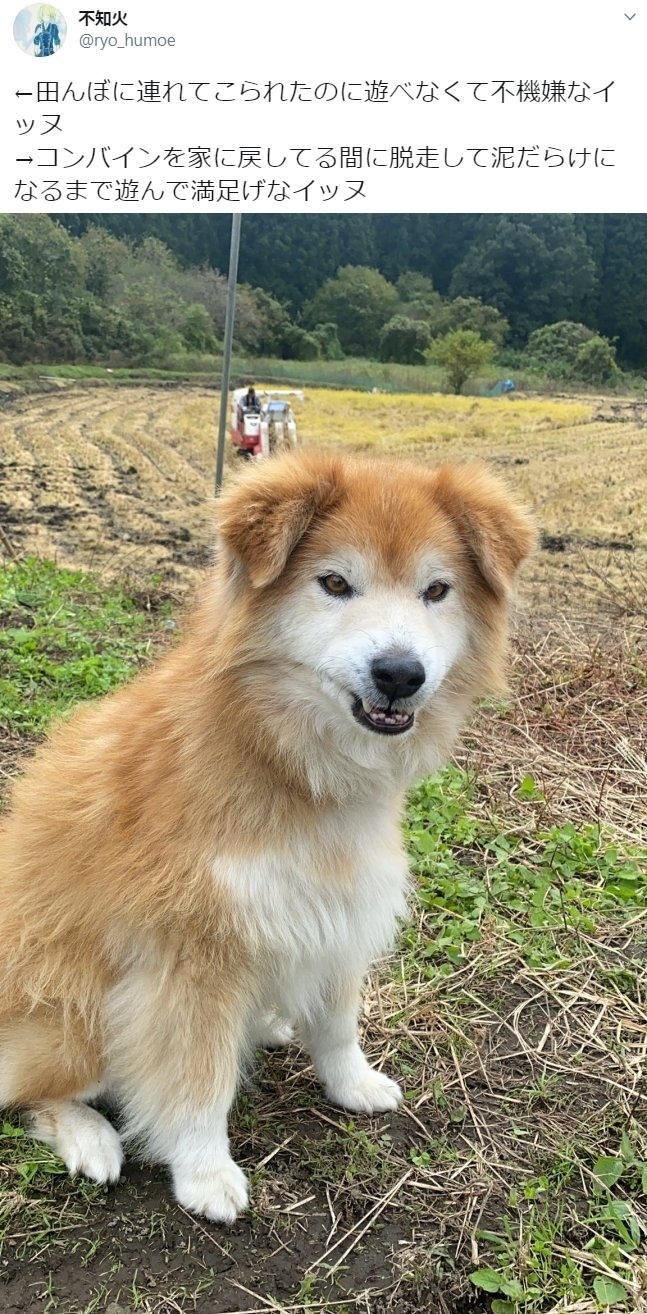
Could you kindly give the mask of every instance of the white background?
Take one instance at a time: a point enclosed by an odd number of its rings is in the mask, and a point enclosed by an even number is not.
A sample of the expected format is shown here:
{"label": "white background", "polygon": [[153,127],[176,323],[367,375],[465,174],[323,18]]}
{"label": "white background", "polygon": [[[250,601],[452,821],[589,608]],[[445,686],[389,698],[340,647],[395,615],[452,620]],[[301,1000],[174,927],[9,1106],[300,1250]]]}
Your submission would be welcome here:
{"label": "white background", "polygon": [[[217,179],[219,170],[140,170],[120,166],[38,167],[39,148],[65,147],[85,157],[94,145],[117,152],[133,145],[154,152],[162,148],[268,146],[277,151],[296,146],[437,146],[458,152],[476,146],[600,147],[616,151],[614,168],[371,170],[262,169],[237,176],[284,178],[296,187],[311,179],[340,188],[339,199],[324,203],[313,186],[309,201],[241,203],[247,212],[431,212],[644,211],[647,207],[645,107],[647,0],[545,0],[541,3],[459,0],[443,6],[402,0],[387,7],[334,0],[317,7],[305,1],[266,4],[171,3],[131,0],[110,6],[128,13],[128,28],[80,25],[80,8],[59,0],[69,28],[64,48],[51,58],[38,60],[17,49],[11,31],[19,3],[9,8],[5,0],[2,39],[1,211],[162,211],[231,212],[232,204],[195,204],[191,200],[142,203],[20,201],[15,194],[18,180],[40,189],[45,180],[138,178],[140,182],[183,178]],[[589,83],[593,90],[614,81],[609,105],[600,97],[587,104],[477,103],[463,87],[464,103],[412,104],[402,97],[389,103],[321,104],[145,104],[131,103],[43,105],[14,93],[34,89],[38,78],[81,87],[101,79],[207,82],[265,81],[435,83],[538,80]],[[83,33],[123,38],[124,33],[175,37],[174,49],[80,49]],[[38,138],[40,115],[60,112],[64,132]],[[343,203],[343,178],[356,182],[364,178],[366,198]],[[17,119],[37,120],[31,134],[18,135]],[[32,165],[15,160],[32,155]],[[219,171],[234,178],[235,168]]]}

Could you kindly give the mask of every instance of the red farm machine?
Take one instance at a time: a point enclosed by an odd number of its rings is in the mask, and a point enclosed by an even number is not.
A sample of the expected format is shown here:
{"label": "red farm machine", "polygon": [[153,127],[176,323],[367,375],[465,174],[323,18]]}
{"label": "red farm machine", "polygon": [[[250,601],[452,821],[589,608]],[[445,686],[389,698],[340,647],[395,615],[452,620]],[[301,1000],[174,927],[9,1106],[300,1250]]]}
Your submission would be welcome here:
{"label": "red farm machine", "polygon": [[293,448],[297,445],[298,438],[296,420],[288,398],[293,397],[301,402],[305,399],[303,392],[295,390],[277,390],[256,392],[251,388],[241,388],[233,391],[231,410],[231,439],[240,456],[246,459],[257,459],[266,457],[276,452]]}

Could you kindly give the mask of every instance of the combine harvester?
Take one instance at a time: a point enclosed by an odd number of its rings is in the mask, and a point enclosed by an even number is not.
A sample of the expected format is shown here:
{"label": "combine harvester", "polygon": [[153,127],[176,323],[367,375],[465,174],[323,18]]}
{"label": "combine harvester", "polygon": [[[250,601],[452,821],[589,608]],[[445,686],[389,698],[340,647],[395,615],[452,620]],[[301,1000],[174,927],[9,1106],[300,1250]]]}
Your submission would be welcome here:
{"label": "combine harvester", "polygon": [[265,458],[279,451],[296,447],[298,439],[296,420],[290,403],[283,398],[295,397],[300,402],[304,402],[304,392],[296,390],[261,391],[256,393],[257,406],[245,405],[249,392],[247,388],[234,390],[232,397],[231,422],[231,439],[239,455],[245,459]]}

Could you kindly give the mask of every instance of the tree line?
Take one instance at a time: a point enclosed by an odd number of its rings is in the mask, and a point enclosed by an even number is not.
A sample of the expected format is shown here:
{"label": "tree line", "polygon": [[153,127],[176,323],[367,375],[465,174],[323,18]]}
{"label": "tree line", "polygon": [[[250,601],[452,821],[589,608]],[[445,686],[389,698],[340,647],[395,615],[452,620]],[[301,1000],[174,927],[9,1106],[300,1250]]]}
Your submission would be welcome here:
{"label": "tree line", "polygon": [[[417,365],[431,358],[448,365],[448,350],[491,360],[503,350],[557,376],[609,383],[617,373],[616,350],[620,363],[636,368],[647,365],[647,322],[640,273],[647,233],[644,216],[462,216],[322,216],[300,217],[245,216],[235,332],[237,349],[246,355],[306,360],[360,356]],[[0,216],[0,358],[11,363],[85,361],[170,367],[219,351],[224,327],[227,281],[219,271],[228,263],[229,222],[195,216],[109,216],[91,221],[85,216]],[[609,266],[613,220],[623,225],[627,245],[612,299],[626,310],[618,324],[609,322]],[[417,246],[403,239],[402,229],[421,239]],[[431,239],[433,233],[445,254],[442,261]]]}
{"label": "tree line", "polygon": [[[341,266],[375,268],[393,284],[407,270],[425,275],[443,298],[474,297],[495,308],[509,321],[509,346],[522,348],[533,330],[554,321],[575,321],[616,342],[619,361],[637,370],[647,366],[647,215],[513,215],[252,215],[244,217],[240,272],[241,281],[263,289],[286,305],[294,318]],[[184,266],[206,265],[221,270],[227,269],[230,221],[226,216],[176,215],[73,216],[62,216],[62,221],[75,236],[97,224],[122,237],[138,239],[147,234],[164,242]]]}

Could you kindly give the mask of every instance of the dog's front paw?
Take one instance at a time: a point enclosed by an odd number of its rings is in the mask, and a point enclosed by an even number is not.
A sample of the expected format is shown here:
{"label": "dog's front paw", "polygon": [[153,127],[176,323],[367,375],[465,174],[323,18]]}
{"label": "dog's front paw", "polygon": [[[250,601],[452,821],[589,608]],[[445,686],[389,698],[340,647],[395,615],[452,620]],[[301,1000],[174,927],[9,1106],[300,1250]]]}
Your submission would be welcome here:
{"label": "dog's front paw", "polygon": [[99,1184],[115,1183],[120,1175],[123,1158],[123,1153],[120,1139],[117,1133],[106,1120],[102,1119],[95,1127],[84,1128],[81,1135],[76,1129],[70,1134],[61,1137],[59,1150],[73,1176],[80,1174]]}
{"label": "dog's front paw", "polygon": [[334,1086],[327,1085],[326,1092],[331,1102],[345,1109],[370,1114],[374,1114],[396,1110],[403,1097],[402,1091],[398,1084],[380,1072],[367,1065],[360,1074],[355,1074],[347,1080],[343,1080]]}
{"label": "dog's front paw", "polygon": [[235,1162],[230,1159],[219,1167],[200,1173],[190,1173],[174,1172],[173,1180],[176,1199],[187,1210],[217,1222],[232,1223],[248,1204],[248,1190],[245,1175]]}
{"label": "dog's front paw", "polygon": [[81,1103],[61,1102],[33,1112],[28,1123],[32,1135],[50,1145],[64,1162],[72,1176],[83,1175],[98,1184],[115,1183],[120,1175],[123,1157],[121,1141],[117,1132],[98,1111]]}

